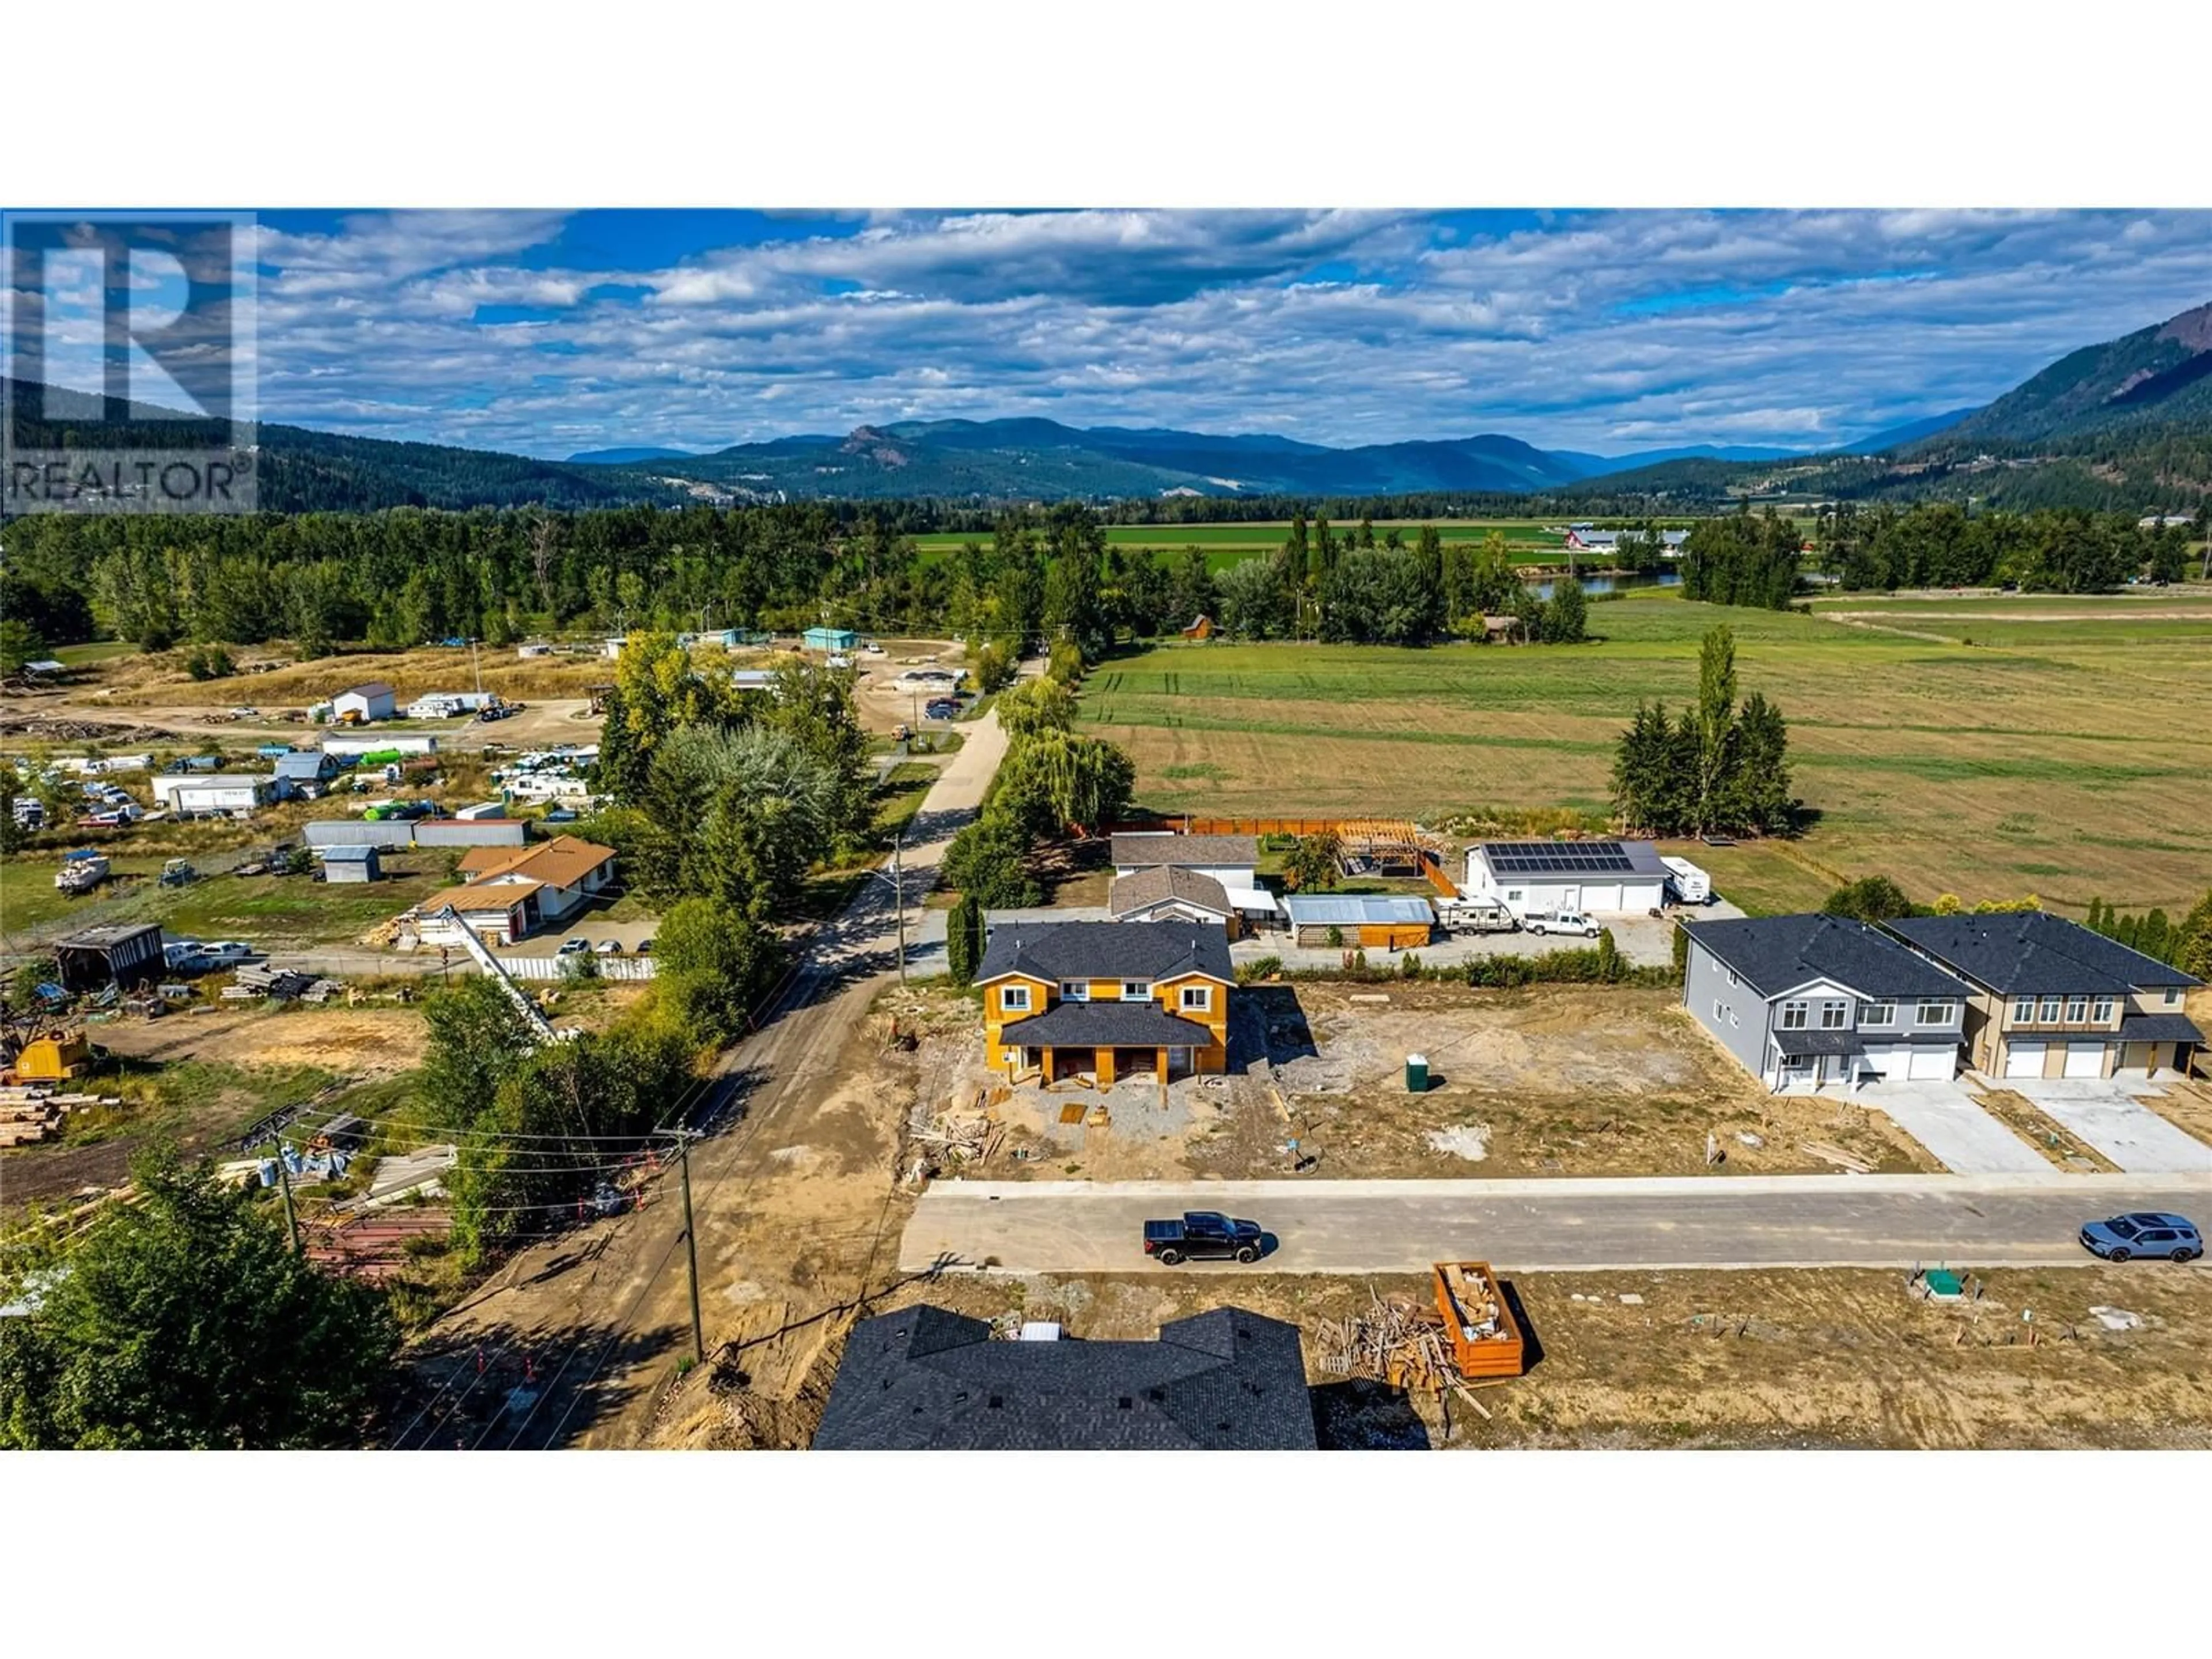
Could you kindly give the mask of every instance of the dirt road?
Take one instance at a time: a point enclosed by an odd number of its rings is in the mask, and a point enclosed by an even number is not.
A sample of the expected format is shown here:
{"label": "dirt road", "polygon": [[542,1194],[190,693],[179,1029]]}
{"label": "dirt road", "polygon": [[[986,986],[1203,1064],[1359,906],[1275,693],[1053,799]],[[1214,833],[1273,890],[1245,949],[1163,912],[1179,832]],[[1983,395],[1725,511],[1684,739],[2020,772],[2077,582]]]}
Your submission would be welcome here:
{"label": "dirt road", "polygon": [[1263,1270],[1279,1273],[1418,1273],[1435,1261],[1468,1256],[1519,1272],[1759,1267],[1908,1267],[1940,1261],[1980,1266],[2090,1264],[2075,1237],[2082,1221],[2140,1208],[2203,1214],[2212,1198],[2212,1177],[2071,1175],[2056,1171],[2035,1176],[1844,1176],[1468,1181],[1036,1183],[937,1182],[921,1198],[898,1254],[903,1270],[986,1264],[1011,1273],[1139,1271],[1142,1221],[1188,1209],[1222,1210],[1255,1220],[1279,1237]]}
{"label": "dirt road", "polygon": [[[690,1347],[690,1305],[678,1193],[672,1180],[649,1208],[523,1251],[488,1285],[429,1333],[425,1350],[450,1356],[473,1345],[493,1359],[527,1349],[533,1357],[522,1393],[469,1444],[493,1449],[641,1444],[650,1432],[658,1392]],[[748,1202],[756,1184],[785,1172],[836,1075],[847,1038],[897,970],[893,893],[888,880],[869,882],[842,915],[817,932],[757,1031],[725,1053],[689,1119],[709,1130],[692,1150],[691,1173],[706,1340],[710,1354],[743,1312],[748,1249],[757,1249]],[[914,822],[903,857],[908,925],[953,834],[973,817],[1006,748],[994,714],[968,726],[965,744],[944,769]],[[863,1275],[878,1261],[889,1270],[896,1232],[878,1200],[878,1238],[860,1253]],[[430,1443],[436,1411],[395,1437],[409,1447]],[[893,1172],[886,1166],[872,1177],[870,1192],[891,1193]]]}

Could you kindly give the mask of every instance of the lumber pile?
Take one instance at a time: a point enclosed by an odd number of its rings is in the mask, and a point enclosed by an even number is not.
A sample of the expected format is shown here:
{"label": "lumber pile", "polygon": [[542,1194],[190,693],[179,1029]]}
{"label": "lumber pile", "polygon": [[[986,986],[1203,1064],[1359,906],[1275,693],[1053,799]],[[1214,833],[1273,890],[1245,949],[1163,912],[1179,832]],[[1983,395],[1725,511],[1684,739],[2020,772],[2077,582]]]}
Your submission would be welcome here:
{"label": "lumber pile", "polygon": [[42,1085],[0,1086],[0,1148],[40,1143],[59,1133],[69,1112],[93,1106],[118,1104],[120,1098],[82,1092],[58,1092]]}
{"label": "lumber pile", "polygon": [[1329,1374],[1382,1381],[1395,1388],[1440,1392],[1457,1380],[1459,1373],[1442,1319],[1433,1312],[1397,1295],[1387,1299],[1376,1297],[1370,1286],[1370,1307],[1341,1320],[1320,1322],[1316,1332],[1318,1369]]}
{"label": "lumber pile", "polygon": [[981,1162],[993,1156],[1004,1139],[1004,1127],[986,1109],[950,1110],[933,1119],[927,1128],[914,1132],[913,1139],[929,1149],[933,1161]]}
{"label": "lumber pile", "polygon": [[1844,1149],[1826,1141],[1808,1140],[1801,1142],[1801,1150],[1809,1155],[1849,1172],[1863,1175],[1872,1173],[1875,1166]]}

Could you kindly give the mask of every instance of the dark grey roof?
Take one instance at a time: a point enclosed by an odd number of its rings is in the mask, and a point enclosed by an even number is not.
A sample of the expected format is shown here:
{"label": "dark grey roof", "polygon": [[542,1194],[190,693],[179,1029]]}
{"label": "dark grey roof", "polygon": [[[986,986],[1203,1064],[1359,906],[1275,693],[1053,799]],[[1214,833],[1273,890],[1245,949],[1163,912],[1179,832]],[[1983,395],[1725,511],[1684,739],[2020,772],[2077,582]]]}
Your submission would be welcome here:
{"label": "dark grey roof", "polygon": [[[1875,1042],[1892,1047],[1883,1034],[1856,1030],[1831,1030],[1811,1029],[1784,1030],[1775,1029],[1769,1035],[1778,1051],[1785,1054],[1845,1054],[1856,1052]],[[1954,1038],[1940,1045],[1943,1048],[1956,1048]]]}
{"label": "dark grey roof", "polygon": [[1230,983],[1234,978],[1224,927],[1219,923],[1182,921],[1135,922],[1073,921],[1057,923],[1003,923],[992,927],[977,980],[981,982],[1017,971],[1043,980],[1125,979],[1158,980],[1195,972]]}
{"label": "dark grey roof", "polygon": [[927,1305],[859,1322],[849,1335],[813,1445],[817,1449],[1026,1449],[1030,1450],[1315,1449],[1316,1438],[1297,1327],[1229,1306],[1164,1325],[1156,1341],[992,1341],[985,1322]]}
{"label": "dark grey roof", "polygon": [[1547,841],[1480,843],[1478,851],[1492,872],[1499,876],[1550,877],[1565,875],[1581,878],[1635,874],[1663,878],[1668,872],[1652,843],[1647,841]]}
{"label": "dark grey roof", "polygon": [[2202,983],[2197,978],[2061,917],[2037,911],[1903,918],[1885,924],[1894,933],[1943,965],[2001,993],[2121,992],[2142,987],[2192,987]]}
{"label": "dark grey roof", "polygon": [[1139,868],[1153,865],[1231,866],[1257,865],[1257,838],[1242,835],[1195,835],[1124,833],[1112,835],[1109,855],[1117,868]]}
{"label": "dark grey roof", "polygon": [[148,933],[159,936],[161,931],[158,924],[109,923],[94,926],[54,940],[57,948],[110,951],[137,942]]}
{"label": "dark grey roof", "polygon": [[2124,1016],[2117,1035],[2121,1042],[2180,1042],[2191,1043],[2203,1043],[2202,1033],[2187,1017],[2180,1014],[2130,1014]]}
{"label": "dark grey roof", "polygon": [[1115,879],[1109,890],[1108,909],[1116,917],[1171,900],[1180,900],[1228,916],[1233,910],[1221,882],[1199,871],[1174,866],[1152,866]]}
{"label": "dark grey roof", "polygon": [[1766,998],[1772,999],[1815,979],[1829,979],[1869,999],[1934,996],[1965,998],[1970,988],[1872,927],[1855,920],[1814,914],[1775,917],[1684,923],[1694,945],[1703,946]]}
{"label": "dark grey roof", "polygon": [[372,699],[380,696],[392,696],[395,695],[392,688],[387,682],[374,681],[350,687],[336,695],[339,696],[357,696]]}
{"label": "dark grey roof", "polygon": [[1157,1002],[1079,1001],[1062,1000],[1047,1012],[1004,1026],[1001,1040],[1027,1047],[1211,1048],[1216,1040],[1207,1027],[1167,1014]]}

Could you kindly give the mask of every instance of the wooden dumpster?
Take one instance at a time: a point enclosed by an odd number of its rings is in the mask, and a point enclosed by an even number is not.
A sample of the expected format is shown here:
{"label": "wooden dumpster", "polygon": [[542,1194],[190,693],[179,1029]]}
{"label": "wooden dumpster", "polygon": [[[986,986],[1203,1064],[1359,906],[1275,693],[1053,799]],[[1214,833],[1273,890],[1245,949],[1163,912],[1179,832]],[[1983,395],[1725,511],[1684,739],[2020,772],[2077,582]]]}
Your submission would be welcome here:
{"label": "wooden dumpster", "polygon": [[1524,1369],[1524,1340],[1489,1264],[1480,1262],[1433,1263],[1436,1301],[1460,1371],[1468,1378],[1521,1376]]}

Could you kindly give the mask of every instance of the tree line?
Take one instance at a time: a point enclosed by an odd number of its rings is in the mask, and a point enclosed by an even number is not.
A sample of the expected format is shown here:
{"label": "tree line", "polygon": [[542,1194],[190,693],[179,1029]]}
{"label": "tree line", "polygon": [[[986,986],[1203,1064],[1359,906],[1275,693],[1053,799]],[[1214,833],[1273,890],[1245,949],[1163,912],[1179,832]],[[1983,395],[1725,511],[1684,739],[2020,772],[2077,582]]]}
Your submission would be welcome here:
{"label": "tree line", "polygon": [[[2026,592],[2090,592],[2116,588],[2131,577],[2176,582],[2189,574],[2190,526],[2142,526],[2134,514],[2053,508],[2024,513],[1998,510],[1970,511],[1955,502],[1929,502],[1900,509],[1883,505],[1864,509],[1848,502],[1830,507],[1818,520],[1817,563],[1844,587],[1865,590],[2014,584]],[[2205,536],[2209,509],[2200,510],[2194,535]]]}

